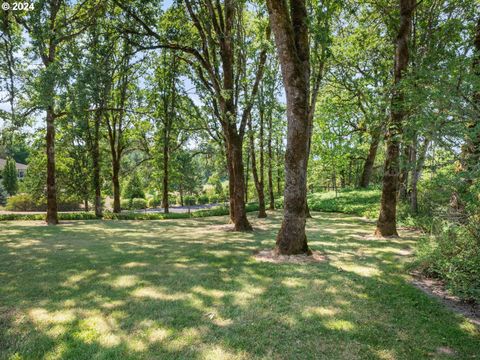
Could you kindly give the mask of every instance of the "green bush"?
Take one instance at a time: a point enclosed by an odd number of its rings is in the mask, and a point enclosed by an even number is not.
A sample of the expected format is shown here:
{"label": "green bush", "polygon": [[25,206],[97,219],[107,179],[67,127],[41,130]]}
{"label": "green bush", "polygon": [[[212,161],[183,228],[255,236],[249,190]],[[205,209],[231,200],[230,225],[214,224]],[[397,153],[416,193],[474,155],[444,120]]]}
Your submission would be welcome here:
{"label": "green bush", "polygon": [[479,238],[475,236],[470,226],[463,226],[446,222],[444,220],[442,230],[434,236],[429,236],[417,244],[416,259],[413,265],[419,270],[428,276],[438,278],[444,280],[448,288],[455,294],[466,300],[472,300],[480,302],[480,247]]}
{"label": "green bush", "polygon": [[337,191],[337,194],[333,191],[311,194],[308,197],[308,204],[311,211],[337,212],[362,216],[369,218],[373,218],[378,217],[380,201],[380,190],[378,189],[357,190],[347,189]]}
{"label": "green bush", "polygon": [[151,208],[155,208],[160,206],[161,204],[161,200],[157,197],[156,196],[151,198],[148,201],[148,207]]}
{"label": "green bush", "polygon": [[197,203],[201,205],[208,204],[209,200],[208,196],[206,195],[199,195],[197,198]]}
{"label": "green bush", "polygon": [[275,209],[283,209],[284,204],[283,203],[283,197],[279,198],[274,200],[274,205]]}
{"label": "green bush", "polygon": [[[190,213],[167,213],[169,214],[159,213],[131,212],[121,213],[117,214],[106,210],[103,215],[103,220],[152,220],[175,219],[179,219],[196,218],[214,216],[224,216],[229,214],[229,211],[228,207],[221,206],[210,209],[193,211]],[[45,221],[45,214],[0,214],[0,221],[27,220],[32,220]],[[93,212],[76,212],[74,213],[59,213],[59,220],[98,220]],[[258,211],[258,204],[250,204],[246,206],[246,212],[251,212]]]}
{"label": "green bush", "polygon": [[81,205],[82,201],[83,200],[73,197],[68,197],[70,198],[60,199],[58,202],[58,211],[77,211],[81,209],[80,203]]}
{"label": "green bush", "polygon": [[[417,244],[415,260],[412,266],[427,276],[443,280],[447,288],[454,294],[465,300],[472,300],[480,302],[480,206],[479,202],[480,182],[465,182],[464,173],[456,171],[453,165],[442,169],[430,177],[426,177],[419,185],[419,210],[418,214],[413,214],[407,204],[401,204],[398,211],[401,224],[418,227],[430,235]],[[456,202],[461,206],[452,208],[451,201],[453,193],[457,198]]]}
{"label": "green bush", "polygon": [[9,197],[6,204],[6,210],[11,211],[46,211],[46,204],[43,202],[37,202],[31,195],[27,194],[20,194]]}
{"label": "green bush", "polygon": [[215,194],[211,194],[213,195],[210,195],[208,199],[210,204],[215,204],[220,202],[220,198],[219,195]]}
{"label": "green bush", "polygon": [[5,166],[2,173],[3,181],[3,185],[6,191],[10,195],[15,195],[18,190],[18,184],[16,164],[15,160],[11,158],[7,158]]}
{"label": "green bush", "polygon": [[0,206],[4,206],[6,204],[7,200],[8,194],[3,186],[3,184],[1,180],[0,181]]}
{"label": "green bush", "polygon": [[123,198],[127,199],[140,198],[145,198],[145,194],[140,180],[137,174],[138,173],[134,173],[129,180],[123,192]]}
{"label": "green bush", "polygon": [[123,210],[130,210],[132,206],[132,199],[121,199],[120,203],[122,211]]}
{"label": "green bush", "polygon": [[185,206],[192,206],[196,204],[196,200],[194,196],[189,195],[185,195],[187,196],[184,196],[184,202]]}
{"label": "green bush", "polygon": [[173,194],[169,194],[168,197],[168,199],[169,205],[173,205],[176,204],[177,200],[177,196]]}
{"label": "green bush", "polygon": [[[45,221],[45,214],[0,214],[0,221]],[[94,213],[86,212],[77,212],[73,213],[59,213],[58,217],[60,221],[65,220],[98,220]]]}
{"label": "green bush", "polygon": [[147,205],[147,201],[145,199],[141,198],[133,198],[131,202],[131,209],[136,210],[146,209]]}

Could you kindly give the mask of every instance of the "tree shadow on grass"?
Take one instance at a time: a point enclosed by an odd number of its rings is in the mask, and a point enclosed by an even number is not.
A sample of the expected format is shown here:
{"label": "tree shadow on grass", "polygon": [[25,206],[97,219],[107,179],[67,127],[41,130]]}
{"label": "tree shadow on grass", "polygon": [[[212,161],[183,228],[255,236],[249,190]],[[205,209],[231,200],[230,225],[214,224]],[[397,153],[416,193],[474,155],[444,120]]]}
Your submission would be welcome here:
{"label": "tree shadow on grass", "polygon": [[[213,229],[212,225],[222,224],[223,218],[154,221],[80,222],[54,228],[37,226],[32,223],[11,224],[0,235],[0,336],[0,358],[8,358],[14,354],[27,358],[93,359],[136,358],[184,359],[213,358],[351,359],[360,358],[383,359],[441,358],[445,357],[472,358],[477,354],[480,343],[477,332],[465,319],[448,311],[440,304],[409,285],[402,270],[402,250],[416,241],[409,238],[381,240],[367,239],[363,235],[374,231],[371,223],[355,217],[336,214],[315,214],[308,224],[310,247],[327,253],[330,261],[316,264],[276,264],[256,262],[251,256],[254,250],[273,246],[279,219],[278,213],[265,220],[251,220],[262,225],[262,230],[247,234],[229,233]],[[449,349],[451,354],[438,350]]]}

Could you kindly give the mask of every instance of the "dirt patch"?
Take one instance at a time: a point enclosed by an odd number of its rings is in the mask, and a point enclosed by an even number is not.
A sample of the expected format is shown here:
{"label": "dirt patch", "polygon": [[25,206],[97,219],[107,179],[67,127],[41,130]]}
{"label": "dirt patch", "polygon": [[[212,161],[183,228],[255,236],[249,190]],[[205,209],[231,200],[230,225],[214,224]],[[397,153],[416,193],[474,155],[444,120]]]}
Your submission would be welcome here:
{"label": "dirt patch", "polygon": [[212,225],[208,227],[208,229],[213,231],[228,232],[234,232],[234,225],[232,224],[223,224],[221,225]]}
{"label": "dirt patch", "polygon": [[417,272],[411,272],[412,278],[411,283],[416,287],[428,295],[438,299],[446,306],[450,309],[465,316],[480,329],[480,304],[465,302],[456,296],[452,295],[446,290],[445,285],[441,280],[428,278]]}
{"label": "dirt patch", "polygon": [[[213,231],[228,232],[235,232],[234,225],[232,224],[223,224],[221,225],[212,225],[208,227],[208,229]],[[264,231],[268,230],[268,226],[267,226],[263,224],[259,224],[255,223],[256,224],[252,224],[252,230],[244,232],[248,233]]]}
{"label": "dirt patch", "polygon": [[311,255],[302,254],[298,255],[276,255],[273,249],[266,249],[258,251],[254,254],[254,258],[259,261],[263,262],[276,263],[295,263],[299,264],[304,263],[314,263],[323,262],[327,260],[327,256],[319,251],[313,251]]}

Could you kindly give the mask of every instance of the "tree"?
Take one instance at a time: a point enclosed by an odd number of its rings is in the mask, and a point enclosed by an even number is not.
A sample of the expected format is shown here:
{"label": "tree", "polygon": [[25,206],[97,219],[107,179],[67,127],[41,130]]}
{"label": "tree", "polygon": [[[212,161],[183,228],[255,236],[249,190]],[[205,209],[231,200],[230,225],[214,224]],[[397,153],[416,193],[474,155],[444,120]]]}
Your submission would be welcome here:
{"label": "tree", "polygon": [[[262,78],[267,49],[263,41],[259,45],[252,42],[257,47],[255,61],[249,62],[246,58],[246,48],[249,43],[245,26],[245,3],[227,0],[222,3],[209,0],[205,2],[189,0],[185,0],[185,10],[194,32],[189,34],[183,33],[182,43],[178,43],[180,30],[174,31],[170,25],[167,33],[174,33],[173,39],[167,38],[157,31],[127,6],[117,1],[118,5],[140,24],[147,35],[155,40],[156,44],[138,48],[143,49],[165,48],[182,52],[187,56],[182,58],[196,73],[199,84],[210,98],[215,117],[220,123],[225,144],[229,178],[231,217],[234,223],[234,230],[239,231],[251,230],[251,226],[247,220],[244,200],[245,188],[243,154],[243,142],[248,118]],[[263,39],[268,40],[269,28],[261,24]],[[248,65],[253,64],[253,76],[249,76]],[[182,30],[189,28],[181,24]],[[243,103],[243,109],[238,108]]]}
{"label": "tree", "polygon": [[467,126],[467,134],[463,154],[466,170],[472,174],[479,174],[480,152],[480,91],[478,86],[480,83],[480,17],[478,17],[474,33],[473,46],[474,57],[472,65],[472,70],[474,81],[477,85],[476,90],[473,94],[471,103],[475,110]]}
{"label": "tree", "polygon": [[396,213],[399,169],[399,159],[400,141],[402,130],[402,124],[406,115],[407,110],[405,107],[403,90],[401,86],[402,79],[408,66],[409,56],[408,42],[412,24],[412,17],[416,4],[414,0],[399,0],[400,15],[400,19],[396,42],[394,73],[394,88],[391,103],[390,117],[387,126],[386,141],[387,145],[383,181],[380,213],[377,223],[375,234],[381,236],[398,236],[396,225]]}
{"label": "tree", "polygon": [[307,166],[311,127],[308,120],[310,111],[310,68],[308,26],[307,21],[308,17],[305,0],[291,0],[289,9],[286,0],[267,0],[267,5],[270,18],[270,24],[274,34],[277,51],[281,67],[287,102],[287,118],[288,122],[287,135],[287,146],[285,160],[284,218],[276,240],[276,253],[281,254],[291,254],[310,253],[305,232],[306,218],[306,192]]}
{"label": "tree", "polygon": [[19,81],[21,70],[19,66],[19,58],[18,54],[20,53],[22,44],[21,29],[14,19],[13,13],[9,11],[1,11],[0,16],[0,62],[5,65],[1,67],[0,72],[0,102],[8,102],[9,111],[2,109],[0,112],[0,119],[4,120],[6,124],[10,125],[11,129],[17,129],[21,126],[23,119],[17,115],[18,105],[18,101],[20,96]]}
{"label": "tree", "polygon": [[151,80],[151,87],[147,89],[148,93],[149,108],[153,108],[152,121],[154,129],[154,144],[151,156],[160,170],[162,179],[162,206],[165,213],[169,213],[169,198],[171,170],[172,166],[171,161],[175,151],[188,139],[187,129],[188,125],[186,118],[191,118],[191,116],[183,116],[182,111],[182,107],[189,107],[183,88],[180,83],[181,71],[182,70],[181,63],[176,53],[167,49],[162,49],[156,58],[154,74]]}
{"label": "tree", "polygon": [[265,206],[264,183],[264,113],[263,109],[259,109],[259,144],[260,158],[259,169],[257,172],[257,166],[255,150],[254,131],[252,125],[252,121],[250,116],[248,123],[249,137],[250,146],[249,146],[251,162],[252,172],[254,180],[255,187],[257,192],[259,205],[259,210],[258,217],[263,218],[267,217]]}
{"label": "tree", "polygon": [[123,192],[123,198],[127,199],[140,198],[145,198],[145,193],[139,177],[138,176],[137,172],[134,172],[134,173],[130,178]]}
{"label": "tree", "polygon": [[25,20],[21,15],[15,18],[28,33],[34,46],[35,55],[40,59],[44,69],[39,77],[39,103],[41,109],[45,111],[46,129],[47,177],[46,183],[47,195],[47,210],[46,221],[48,225],[58,225],[57,189],[56,184],[55,141],[55,122],[66,113],[60,110],[58,104],[58,88],[65,79],[61,73],[61,60],[58,53],[62,50],[61,46],[80,34],[88,27],[88,21],[95,16],[95,8],[88,6],[83,2],[72,7],[63,0],[42,0],[35,4],[35,10],[29,12],[29,17]]}
{"label": "tree", "polygon": [[121,210],[120,201],[121,188],[120,190],[120,180],[121,162],[126,151],[130,145],[131,141],[129,134],[134,121],[138,119],[133,108],[133,103],[139,98],[139,90],[136,86],[135,82],[138,77],[139,65],[132,60],[133,55],[130,43],[126,39],[112,39],[111,45],[115,50],[112,57],[115,59],[115,64],[110,67],[111,84],[108,85],[106,107],[105,116],[104,121],[106,125],[111,159],[111,174],[114,200],[113,205],[113,212],[118,214]]}
{"label": "tree", "polygon": [[6,161],[5,167],[4,167],[2,175],[3,179],[3,185],[5,189],[10,196],[15,194],[18,190],[18,183],[16,166],[16,162],[12,158],[8,158]]}

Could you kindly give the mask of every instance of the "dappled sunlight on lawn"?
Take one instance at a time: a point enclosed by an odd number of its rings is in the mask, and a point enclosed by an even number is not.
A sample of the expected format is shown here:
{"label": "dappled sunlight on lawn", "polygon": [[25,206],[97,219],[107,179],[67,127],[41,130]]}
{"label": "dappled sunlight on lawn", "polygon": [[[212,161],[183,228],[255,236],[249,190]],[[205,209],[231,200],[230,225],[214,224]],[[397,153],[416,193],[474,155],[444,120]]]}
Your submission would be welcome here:
{"label": "dappled sunlight on lawn", "polygon": [[0,358],[8,358],[18,353],[19,358],[84,359],[100,358],[111,359],[237,359],[270,358],[286,359],[329,358],[349,359],[362,358],[382,359],[421,358],[441,347],[451,348],[464,359],[472,356],[480,345],[477,329],[466,320],[449,312],[409,284],[403,267],[415,242],[415,233],[399,239],[370,239],[374,226],[372,222],[353,216],[314,213],[314,218],[308,220],[308,237],[311,248],[326,254],[327,261],[308,264],[278,264],[258,262],[252,256],[254,251],[272,247],[282,214],[275,212],[266,219],[251,218],[255,231],[245,234],[225,231],[226,217],[179,220],[145,221],[80,221],[54,227],[39,226],[36,222],[4,222],[0,238]]}

